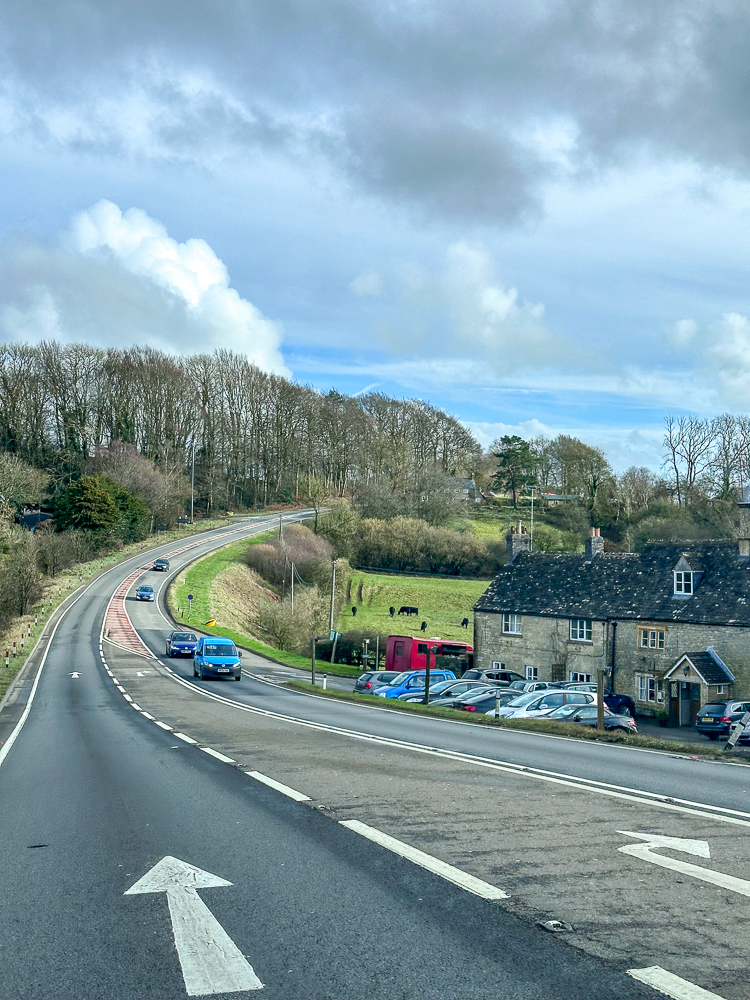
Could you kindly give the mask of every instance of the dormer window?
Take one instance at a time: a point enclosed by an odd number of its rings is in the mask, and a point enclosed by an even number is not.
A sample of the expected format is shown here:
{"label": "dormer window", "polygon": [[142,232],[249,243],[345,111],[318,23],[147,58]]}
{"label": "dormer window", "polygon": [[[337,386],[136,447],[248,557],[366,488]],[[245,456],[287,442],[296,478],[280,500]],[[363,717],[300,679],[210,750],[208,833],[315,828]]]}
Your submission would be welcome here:
{"label": "dormer window", "polygon": [[681,596],[690,596],[693,592],[693,575],[692,571],[674,571],[674,594]]}

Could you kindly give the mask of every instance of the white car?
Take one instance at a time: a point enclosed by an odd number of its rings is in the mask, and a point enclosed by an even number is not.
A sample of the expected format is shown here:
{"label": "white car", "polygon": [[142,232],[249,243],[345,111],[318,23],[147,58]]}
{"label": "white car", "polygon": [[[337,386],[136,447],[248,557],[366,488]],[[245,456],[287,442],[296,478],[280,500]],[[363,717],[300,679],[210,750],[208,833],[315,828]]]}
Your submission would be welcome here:
{"label": "white car", "polygon": [[[533,692],[521,695],[500,708],[499,713],[499,718],[530,718],[541,717],[567,704],[574,704],[587,705],[596,703],[596,695],[586,692],[570,691],[551,688],[541,692]],[[495,713],[494,709],[487,713],[494,717]]]}

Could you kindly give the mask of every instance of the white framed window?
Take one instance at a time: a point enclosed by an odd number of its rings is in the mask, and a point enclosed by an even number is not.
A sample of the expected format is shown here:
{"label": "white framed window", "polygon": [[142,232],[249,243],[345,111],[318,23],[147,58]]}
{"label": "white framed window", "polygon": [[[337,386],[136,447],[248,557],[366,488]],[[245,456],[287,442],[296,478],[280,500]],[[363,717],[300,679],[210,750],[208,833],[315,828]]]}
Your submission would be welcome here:
{"label": "white framed window", "polygon": [[505,664],[503,662],[499,661],[493,661],[492,664],[492,669],[495,670],[502,670],[505,668]]}
{"label": "white framed window", "polygon": [[642,702],[653,703],[664,703],[665,699],[664,689],[661,682],[654,677],[649,675],[636,675],[637,696],[637,700]]}
{"label": "white framed window", "polygon": [[588,619],[579,619],[575,618],[570,620],[570,639],[576,641],[584,641],[588,642],[592,641],[592,620]]}
{"label": "white framed window", "polygon": [[520,635],[522,634],[521,625],[521,616],[517,614],[503,614],[502,619],[502,631],[507,634]]}
{"label": "white framed window", "polygon": [[648,629],[644,628],[639,630],[639,647],[644,648],[664,650],[665,646],[665,631],[662,629]]}
{"label": "white framed window", "polygon": [[648,681],[648,677],[644,675],[636,675],[637,696],[637,700],[643,702],[647,702]]}
{"label": "white framed window", "polygon": [[570,681],[577,683],[592,683],[592,673],[570,672]]}
{"label": "white framed window", "polygon": [[724,693],[724,686],[725,685],[721,684],[716,686],[716,691],[717,695],[725,694]]}
{"label": "white framed window", "polygon": [[530,665],[525,665],[525,676],[527,681],[533,681],[538,680],[538,667]]}
{"label": "white framed window", "polygon": [[674,593],[677,595],[691,595],[693,592],[693,575],[692,571],[674,571]]}

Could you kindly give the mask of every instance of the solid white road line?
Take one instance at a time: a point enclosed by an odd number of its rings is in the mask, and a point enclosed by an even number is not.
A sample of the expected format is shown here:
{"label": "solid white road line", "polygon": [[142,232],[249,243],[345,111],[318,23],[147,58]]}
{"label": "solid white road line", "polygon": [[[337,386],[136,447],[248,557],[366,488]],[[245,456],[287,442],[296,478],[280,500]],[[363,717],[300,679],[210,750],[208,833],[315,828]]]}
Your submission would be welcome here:
{"label": "solid white road line", "polygon": [[125,693],[124,692],[124,696],[125,700],[132,703],[133,699],[132,698],[129,694]]}
{"label": "solid white road line", "polygon": [[202,751],[210,755],[216,759],[226,763],[234,764],[236,761],[208,747],[199,747]]}
{"label": "solid white road line", "polygon": [[290,798],[299,802],[310,801],[310,797],[286,785],[256,771],[247,771],[243,773],[276,790]]}
{"label": "solid white road line", "polygon": [[166,731],[173,732],[172,727],[160,721],[155,720],[155,724],[161,728]]}
{"label": "solid white road line", "polygon": [[628,970],[628,975],[641,982],[658,990],[674,1000],[724,1000],[719,995],[698,986],[657,966]]}
{"label": "solid white road line", "polygon": [[185,734],[178,732],[174,732],[174,736],[180,739],[186,743],[192,745],[197,745],[198,741],[195,740]]}
{"label": "solid white road line", "polygon": [[343,826],[377,844],[449,881],[463,889],[488,900],[508,899],[510,895],[503,890],[446,863],[357,820],[338,821]]}
{"label": "solid white road line", "polygon": [[142,711],[143,716],[151,721],[155,721],[155,718],[147,712],[146,711]]}
{"label": "solid white road line", "polygon": [[750,813],[736,811],[708,804],[677,799],[644,790],[611,784],[491,758],[414,743],[394,738],[390,738],[328,724],[319,723],[248,705],[205,690],[187,681],[163,664],[173,680],[193,692],[237,710],[315,730],[375,744],[462,762],[511,774],[591,792],[621,800],[688,815],[697,816],[744,827],[750,827]]}
{"label": "solid white road line", "polygon": [[135,709],[136,711],[141,712],[143,712],[141,708],[138,704],[133,701],[131,701],[131,707]]}

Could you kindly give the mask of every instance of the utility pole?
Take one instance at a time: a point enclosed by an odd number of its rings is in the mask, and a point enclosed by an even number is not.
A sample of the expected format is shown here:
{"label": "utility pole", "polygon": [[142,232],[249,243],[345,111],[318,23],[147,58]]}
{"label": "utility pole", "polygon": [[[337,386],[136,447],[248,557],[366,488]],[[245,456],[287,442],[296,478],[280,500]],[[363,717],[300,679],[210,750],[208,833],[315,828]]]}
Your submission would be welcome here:
{"label": "utility pole", "polygon": [[291,607],[292,615],[294,612],[294,576],[295,570],[293,562],[291,562]]}
{"label": "utility pole", "polygon": [[194,492],[195,470],[195,453],[196,443],[193,439],[192,456],[191,487],[191,524],[194,524]]}
{"label": "utility pole", "polygon": [[334,612],[335,594],[336,572],[336,563],[335,558],[332,561],[332,578],[329,615],[329,632],[334,632]]}

